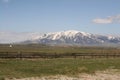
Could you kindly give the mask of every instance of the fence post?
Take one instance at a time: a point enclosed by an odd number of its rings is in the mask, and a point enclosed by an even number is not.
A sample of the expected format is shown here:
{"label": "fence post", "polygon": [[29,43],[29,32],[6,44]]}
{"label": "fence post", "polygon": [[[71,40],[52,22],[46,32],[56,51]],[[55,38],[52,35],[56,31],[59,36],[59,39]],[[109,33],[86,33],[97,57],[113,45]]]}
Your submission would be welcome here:
{"label": "fence post", "polygon": [[108,57],[108,53],[106,53],[106,57],[108,60],[109,55]]}
{"label": "fence post", "polygon": [[18,51],[18,54],[17,58],[18,58],[22,59],[22,55],[21,51]]}
{"label": "fence post", "polygon": [[77,57],[76,53],[72,53],[73,58],[77,59],[75,58]]}
{"label": "fence post", "polygon": [[6,53],[6,57],[4,58],[9,58],[8,53],[7,51]]}

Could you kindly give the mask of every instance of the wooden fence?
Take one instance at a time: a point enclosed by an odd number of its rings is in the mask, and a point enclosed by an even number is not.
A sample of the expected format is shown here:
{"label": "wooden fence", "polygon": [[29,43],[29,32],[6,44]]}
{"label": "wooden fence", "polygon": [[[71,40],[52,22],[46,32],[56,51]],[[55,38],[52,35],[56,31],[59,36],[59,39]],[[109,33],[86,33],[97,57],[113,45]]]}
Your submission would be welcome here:
{"label": "wooden fence", "polygon": [[58,54],[54,53],[45,53],[31,52],[0,52],[0,58],[21,58],[19,59],[24,58],[79,58],[83,59],[88,58],[120,58],[120,53],[68,53],[60,54],[56,53]]}

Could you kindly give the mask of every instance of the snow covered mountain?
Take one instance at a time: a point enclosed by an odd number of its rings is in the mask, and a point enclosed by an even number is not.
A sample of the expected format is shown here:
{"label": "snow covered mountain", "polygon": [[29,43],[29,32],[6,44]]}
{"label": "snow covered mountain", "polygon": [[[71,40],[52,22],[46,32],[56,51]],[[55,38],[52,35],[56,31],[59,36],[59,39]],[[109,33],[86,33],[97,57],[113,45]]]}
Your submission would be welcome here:
{"label": "snow covered mountain", "polygon": [[120,37],[110,36],[99,35],[87,33],[79,31],[71,30],[67,31],[65,31],[50,33],[45,34],[38,36],[37,37],[37,38],[25,41],[22,43],[33,43],[48,44],[56,45],[59,44],[63,44],[78,45],[103,45],[114,44],[118,44],[116,45],[120,44]]}

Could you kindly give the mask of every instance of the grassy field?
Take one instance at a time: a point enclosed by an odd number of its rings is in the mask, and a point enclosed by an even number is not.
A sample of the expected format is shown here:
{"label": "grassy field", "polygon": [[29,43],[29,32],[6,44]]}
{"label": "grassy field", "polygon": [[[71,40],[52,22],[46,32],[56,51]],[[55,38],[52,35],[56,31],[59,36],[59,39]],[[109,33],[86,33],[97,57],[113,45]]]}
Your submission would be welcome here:
{"label": "grassy field", "polygon": [[[41,59],[26,59],[22,58],[24,59],[0,59],[0,80],[4,80],[5,77],[10,78],[17,77],[15,78],[31,77],[35,77],[51,75],[58,75],[56,74],[65,75],[76,75],[80,73],[93,73],[96,71],[110,69],[116,69],[120,70],[120,58],[113,58],[109,59],[111,58],[106,59],[104,58],[98,59],[100,58],[90,59],[85,59],[75,58],[77,59],[71,58],[65,58]],[[14,45],[11,47],[9,47],[9,44],[3,45],[4,44],[0,44],[0,53],[4,53],[5,52],[9,53],[14,52],[28,52],[47,53],[51,54],[52,53],[60,54],[69,53],[105,53],[120,53],[120,49],[116,48],[112,48],[98,47],[80,47],[70,46],[72,47],[64,46],[54,46],[38,45],[34,44],[24,45]]]}
{"label": "grassy field", "polygon": [[16,59],[9,59],[11,60],[7,59],[8,60],[4,59],[1,59],[0,62],[0,80],[4,80],[5,77],[10,78],[17,77],[15,78],[31,77],[37,77],[41,76],[56,75],[58,74],[63,75],[76,75],[80,73],[94,73],[96,71],[110,69],[116,69],[120,70],[120,59],[37,59],[29,60],[31,59],[27,60],[29,59],[22,60]]}
{"label": "grassy field", "polygon": [[9,44],[3,45],[1,43],[0,48],[0,52],[9,52],[7,53],[12,52],[32,52],[47,53],[62,53],[60,54],[64,53],[62,54],[67,53],[120,53],[120,49],[116,48],[111,48],[109,47],[110,48],[106,47],[108,48],[104,47],[84,47],[70,46],[72,47],[68,46],[63,46],[65,47],[61,46],[50,46],[35,44],[20,45],[14,45],[11,47],[9,47]]}

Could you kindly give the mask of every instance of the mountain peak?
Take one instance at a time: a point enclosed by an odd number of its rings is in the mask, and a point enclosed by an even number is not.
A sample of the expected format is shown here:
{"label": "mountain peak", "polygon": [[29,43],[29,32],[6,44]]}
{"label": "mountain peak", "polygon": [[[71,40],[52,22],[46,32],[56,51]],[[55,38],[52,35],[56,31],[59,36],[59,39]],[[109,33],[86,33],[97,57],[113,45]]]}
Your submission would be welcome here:
{"label": "mountain peak", "polygon": [[72,32],[77,33],[81,31],[73,30],[68,30],[63,32]]}
{"label": "mountain peak", "polygon": [[49,33],[42,35],[41,35],[39,39],[32,40],[31,43],[35,43],[50,44],[70,44],[85,45],[98,45],[102,44],[100,45],[105,44],[103,45],[108,44],[117,44],[115,43],[119,44],[120,42],[120,37],[117,37],[115,38],[111,36],[97,35],[84,32],[80,31],[72,30],[66,30],[68,31],[64,31]]}
{"label": "mountain peak", "polygon": [[64,33],[64,35],[68,36],[72,36],[78,33],[79,33],[79,31],[73,30],[70,30],[62,32]]}

